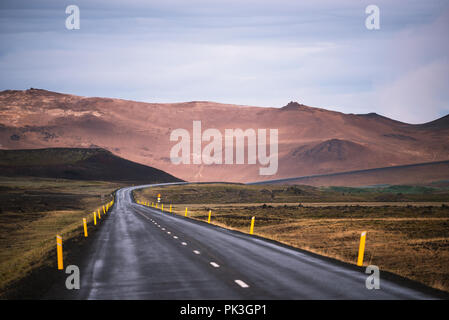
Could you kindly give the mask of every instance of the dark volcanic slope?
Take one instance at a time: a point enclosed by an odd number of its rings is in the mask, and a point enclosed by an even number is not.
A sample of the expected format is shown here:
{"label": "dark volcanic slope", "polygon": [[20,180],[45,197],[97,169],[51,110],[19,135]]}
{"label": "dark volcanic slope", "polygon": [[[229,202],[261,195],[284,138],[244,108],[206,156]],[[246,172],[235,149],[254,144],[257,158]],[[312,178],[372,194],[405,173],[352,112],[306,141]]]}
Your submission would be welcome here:
{"label": "dark volcanic slope", "polygon": [[176,182],[181,180],[163,171],[127,160],[116,156],[106,150],[99,148],[48,148],[46,149],[8,150],[0,150],[0,176],[28,176],[85,180],[125,181],[148,182]]}

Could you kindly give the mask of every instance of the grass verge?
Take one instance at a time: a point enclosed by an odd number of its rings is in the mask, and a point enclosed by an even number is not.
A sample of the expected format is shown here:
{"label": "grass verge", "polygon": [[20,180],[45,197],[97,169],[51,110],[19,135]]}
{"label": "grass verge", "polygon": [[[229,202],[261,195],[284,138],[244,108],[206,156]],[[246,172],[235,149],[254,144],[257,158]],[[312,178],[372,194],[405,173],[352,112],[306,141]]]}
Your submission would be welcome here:
{"label": "grass verge", "polygon": [[[80,241],[79,236],[83,236],[83,230],[82,219],[86,217],[89,228],[88,233],[93,232],[93,212],[112,199],[114,190],[122,186],[120,184],[108,182],[36,178],[20,178],[0,177],[0,293],[0,298],[31,298],[29,286],[37,286],[37,281],[29,281],[28,286],[23,279],[29,277],[38,270],[56,269],[55,246],[55,237],[57,233],[63,237],[64,259],[68,258],[70,243]],[[39,288],[34,288],[32,292],[39,292]],[[39,286],[43,285],[39,281]]]}

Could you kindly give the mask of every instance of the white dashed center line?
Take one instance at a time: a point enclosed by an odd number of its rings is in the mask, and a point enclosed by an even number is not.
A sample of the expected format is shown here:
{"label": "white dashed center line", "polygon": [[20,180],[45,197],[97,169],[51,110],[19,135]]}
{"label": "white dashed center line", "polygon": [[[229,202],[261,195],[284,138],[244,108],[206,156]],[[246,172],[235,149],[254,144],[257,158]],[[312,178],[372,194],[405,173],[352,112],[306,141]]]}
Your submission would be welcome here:
{"label": "white dashed center line", "polygon": [[185,242],[180,243],[185,246],[188,244]]}
{"label": "white dashed center line", "polygon": [[167,234],[171,234],[171,232],[169,231],[167,231]]}
{"label": "white dashed center line", "polygon": [[165,231],[165,228],[162,228],[163,231]]}
{"label": "white dashed center line", "polygon": [[214,262],[210,262],[210,263],[213,267],[217,268],[220,266],[218,264]]}
{"label": "white dashed center line", "polygon": [[197,250],[194,250],[193,252],[198,255],[201,253]]}
{"label": "white dashed center line", "polygon": [[178,239],[178,237],[177,236],[173,236],[174,239]]}
{"label": "white dashed center line", "polygon": [[236,283],[243,288],[247,288],[250,286],[248,285],[244,282],[241,280],[235,280]]}

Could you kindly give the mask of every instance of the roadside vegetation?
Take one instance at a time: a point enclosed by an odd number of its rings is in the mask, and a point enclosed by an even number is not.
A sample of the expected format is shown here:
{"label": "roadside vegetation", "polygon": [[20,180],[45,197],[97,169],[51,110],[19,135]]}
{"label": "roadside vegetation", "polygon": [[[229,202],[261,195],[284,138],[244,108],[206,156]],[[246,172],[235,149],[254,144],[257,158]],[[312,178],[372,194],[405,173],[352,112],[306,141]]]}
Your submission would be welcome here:
{"label": "roadside vegetation", "polygon": [[196,184],[192,185],[151,188],[134,191],[135,200],[155,202],[158,192],[162,197],[162,204],[172,204],[175,214],[184,215],[187,206],[189,218],[207,221],[209,209],[213,211],[211,223],[248,233],[252,216],[256,216],[254,234],[353,264],[356,263],[361,231],[367,231],[367,238],[364,265],[377,265],[382,270],[389,271],[441,290],[449,291],[449,197],[449,191],[446,186],[442,188],[417,186],[389,186],[369,188],[348,188],[344,187],[318,188],[306,186],[215,184]]}
{"label": "roadside vegetation", "polygon": [[136,194],[145,196],[154,200],[158,193],[163,194],[163,201],[167,203],[209,204],[244,203],[302,203],[337,202],[341,203],[349,202],[449,202],[449,187],[440,187],[442,188],[423,186],[392,186],[361,188],[337,187],[318,188],[313,186],[293,185],[254,185],[232,184],[192,184],[190,185],[179,185],[147,189],[143,191],[136,191]]}
{"label": "roadside vegetation", "polygon": [[[56,233],[62,235],[64,243],[83,237],[82,218],[87,218],[90,232],[92,229],[93,211],[112,199],[113,191],[122,185],[110,182],[66,180],[62,179],[0,177],[0,298],[23,298],[14,291],[24,291],[24,288],[18,288],[22,279],[28,276],[35,270],[56,270],[55,245],[55,239]],[[68,255],[68,250],[64,250],[64,257]],[[25,288],[26,292],[31,288]]]}

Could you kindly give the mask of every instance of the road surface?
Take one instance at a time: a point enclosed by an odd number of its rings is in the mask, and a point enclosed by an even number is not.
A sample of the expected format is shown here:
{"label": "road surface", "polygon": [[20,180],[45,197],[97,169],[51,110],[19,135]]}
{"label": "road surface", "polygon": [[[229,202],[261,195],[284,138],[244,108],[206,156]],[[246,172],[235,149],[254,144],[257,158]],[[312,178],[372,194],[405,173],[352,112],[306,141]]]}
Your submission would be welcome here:
{"label": "road surface", "polygon": [[107,218],[101,222],[100,229],[89,241],[86,252],[80,262],[81,284],[80,290],[57,289],[48,294],[45,298],[78,299],[283,299],[431,299],[435,297],[428,293],[399,283],[381,278],[380,290],[368,290],[365,286],[366,274],[358,268],[235,231],[228,230],[157,210],[134,203],[130,193],[136,186],[117,190],[115,205]]}

